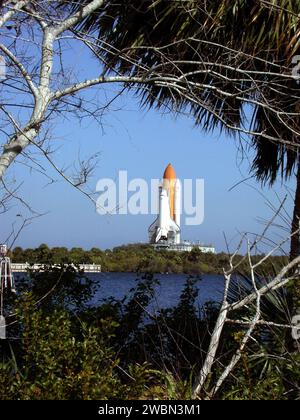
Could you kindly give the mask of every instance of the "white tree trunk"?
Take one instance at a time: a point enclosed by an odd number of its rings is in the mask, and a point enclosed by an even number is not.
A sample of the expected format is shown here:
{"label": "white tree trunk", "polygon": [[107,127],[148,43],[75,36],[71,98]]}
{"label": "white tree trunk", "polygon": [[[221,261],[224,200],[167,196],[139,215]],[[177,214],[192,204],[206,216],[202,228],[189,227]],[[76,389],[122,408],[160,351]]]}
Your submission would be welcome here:
{"label": "white tree trunk", "polygon": [[4,147],[3,153],[0,157],[0,180],[3,176],[10,165],[14,160],[22,151],[36,136],[38,132],[36,128],[31,128],[25,131],[21,134],[12,138]]}

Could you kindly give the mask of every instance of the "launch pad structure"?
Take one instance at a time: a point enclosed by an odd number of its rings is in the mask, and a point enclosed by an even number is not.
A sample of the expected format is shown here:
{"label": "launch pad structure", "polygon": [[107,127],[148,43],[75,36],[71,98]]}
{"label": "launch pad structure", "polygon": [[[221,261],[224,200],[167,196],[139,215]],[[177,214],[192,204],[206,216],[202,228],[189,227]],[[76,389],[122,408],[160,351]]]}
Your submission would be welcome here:
{"label": "launch pad structure", "polygon": [[185,240],[178,244],[171,244],[166,241],[166,243],[161,242],[156,244],[152,244],[153,247],[157,250],[163,250],[181,252],[190,252],[194,249],[197,249],[204,253],[210,253],[215,254],[216,252],[215,247],[212,245],[206,245],[198,242],[194,242]]}
{"label": "launch pad structure", "polygon": [[14,278],[12,272],[10,259],[7,255],[7,246],[4,244],[0,244],[0,339],[6,339],[6,321],[4,311],[4,297],[7,291],[11,292],[16,293],[14,282]]}

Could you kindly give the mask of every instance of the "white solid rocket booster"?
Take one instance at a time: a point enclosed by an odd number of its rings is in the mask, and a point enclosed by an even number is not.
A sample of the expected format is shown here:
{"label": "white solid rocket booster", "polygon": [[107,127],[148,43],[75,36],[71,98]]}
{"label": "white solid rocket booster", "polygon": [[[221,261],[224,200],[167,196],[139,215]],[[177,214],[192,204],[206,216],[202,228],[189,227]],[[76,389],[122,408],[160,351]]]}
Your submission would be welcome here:
{"label": "white solid rocket booster", "polygon": [[181,196],[180,181],[177,179],[176,174],[171,164],[169,164],[165,170],[162,183],[159,188],[159,211],[157,219],[150,226],[148,230],[150,243],[166,242],[170,244],[180,244],[180,225],[181,203]]}

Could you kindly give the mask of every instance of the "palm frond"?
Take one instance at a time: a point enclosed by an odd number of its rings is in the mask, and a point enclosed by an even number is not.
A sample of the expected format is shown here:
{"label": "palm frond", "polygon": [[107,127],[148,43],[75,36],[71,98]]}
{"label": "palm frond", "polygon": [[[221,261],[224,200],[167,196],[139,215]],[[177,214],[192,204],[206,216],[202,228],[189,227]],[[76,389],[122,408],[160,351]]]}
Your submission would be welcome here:
{"label": "palm frond", "polygon": [[[289,0],[262,1],[258,0],[216,0],[205,2],[198,0],[167,1],[161,0],[106,0],[102,8],[82,21],[79,29],[96,35],[98,40],[98,54],[107,65],[106,72],[116,71],[122,74],[137,76],[143,75],[143,69],[147,69],[148,74],[158,74],[178,78],[189,73],[188,82],[194,86],[190,95],[184,95],[168,86],[159,86],[147,83],[138,86],[137,93],[143,106],[160,108],[167,107],[177,112],[190,112],[198,125],[205,129],[224,128],[231,134],[246,124],[244,111],[245,103],[254,99],[271,105],[269,109],[258,104],[255,109],[251,127],[255,133],[252,140],[256,153],[252,169],[260,181],[273,183],[277,176],[289,177],[297,160],[297,153],[290,143],[298,143],[297,135],[292,136],[293,128],[299,129],[299,122],[287,117],[284,121],[280,115],[286,112],[295,113],[298,85],[289,79],[285,84],[279,76],[290,66],[291,57],[300,53],[300,2]],[[81,0],[71,5],[75,12],[91,0]],[[257,71],[255,83],[248,77],[241,77],[241,70],[245,76],[250,71]],[[289,144],[267,141],[271,137],[288,140]]]}

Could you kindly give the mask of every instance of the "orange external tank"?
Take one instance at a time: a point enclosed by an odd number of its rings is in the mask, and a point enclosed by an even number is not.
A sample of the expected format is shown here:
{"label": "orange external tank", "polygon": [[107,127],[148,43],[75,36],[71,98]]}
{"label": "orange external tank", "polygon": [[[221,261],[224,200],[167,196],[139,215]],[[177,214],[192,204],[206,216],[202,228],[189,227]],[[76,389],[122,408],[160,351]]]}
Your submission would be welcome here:
{"label": "orange external tank", "polygon": [[163,179],[163,187],[167,189],[169,197],[170,213],[171,218],[175,221],[175,207],[174,203],[175,197],[175,190],[176,174],[174,169],[170,163],[169,163],[164,172]]}

